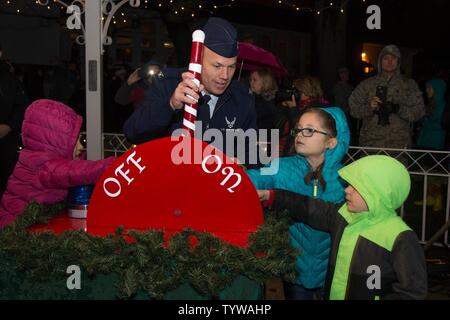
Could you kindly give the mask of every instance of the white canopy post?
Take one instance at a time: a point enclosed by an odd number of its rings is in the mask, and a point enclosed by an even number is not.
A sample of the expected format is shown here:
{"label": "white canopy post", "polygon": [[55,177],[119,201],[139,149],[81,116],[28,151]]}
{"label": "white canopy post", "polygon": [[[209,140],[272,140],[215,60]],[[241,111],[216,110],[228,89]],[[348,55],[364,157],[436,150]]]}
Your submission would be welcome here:
{"label": "white canopy post", "polygon": [[87,147],[87,158],[91,160],[103,159],[103,125],[102,108],[103,110],[102,93],[103,90],[102,85],[103,68],[102,57],[102,1],[85,1],[85,19],[86,31],[85,35],[86,65],[86,115]]}

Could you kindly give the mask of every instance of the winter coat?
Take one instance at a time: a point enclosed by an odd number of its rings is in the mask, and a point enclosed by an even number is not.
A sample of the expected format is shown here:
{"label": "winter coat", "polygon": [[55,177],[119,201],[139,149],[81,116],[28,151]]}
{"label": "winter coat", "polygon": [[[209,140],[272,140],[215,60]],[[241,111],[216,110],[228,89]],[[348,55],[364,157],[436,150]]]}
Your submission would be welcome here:
{"label": "winter coat", "polygon": [[61,103],[51,100],[42,99],[34,102],[26,109],[22,130],[22,136],[24,148],[20,153],[18,162],[8,181],[7,189],[2,197],[0,207],[0,228],[13,222],[17,216],[21,214],[28,203],[34,200],[42,204],[51,204],[59,202],[65,199],[68,193],[68,188],[75,186],[93,184],[99,179],[103,171],[114,161],[113,157],[103,160],[94,161],[82,160],[73,160],[73,152],[79,136],[82,120],[72,109]]}
{"label": "winter coat", "polygon": [[[362,125],[360,130],[359,145],[366,147],[391,148],[407,148],[411,146],[412,140],[411,123],[420,120],[425,114],[425,109],[422,94],[415,81],[400,74],[400,57],[397,69],[392,77],[388,79],[383,75],[381,67],[381,61],[384,55],[388,54],[392,54],[389,50],[388,46],[381,51],[378,58],[378,75],[367,79],[360,83],[352,93],[349,99],[350,112],[351,116],[357,119],[362,119]],[[382,86],[387,87],[387,96],[386,101],[399,107],[392,108],[396,110],[388,116],[389,125],[383,125],[379,124],[379,115],[371,108],[370,103],[372,97],[376,96],[377,86]]]}
{"label": "winter coat", "polygon": [[[254,94],[255,99],[256,121],[257,126],[258,130],[258,142],[267,142],[272,143],[272,134],[271,129],[280,129],[281,124],[283,123],[282,118],[281,111],[277,107],[274,100],[269,100],[265,99],[263,95]],[[260,135],[260,130],[266,130],[266,134]]]}
{"label": "winter coat", "polygon": [[132,85],[129,85],[126,80],[115,94],[114,101],[122,106],[125,106],[131,103],[135,105],[139,105],[143,100],[145,96],[145,91],[149,88],[145,80],[140,80]]}
{"label": "winter coat", "polygon": [[348,100],[350,96],[354,89],[354,87],[349,83],[345,81],[338,81],[333,88],[333,93],[335,105],[341,107],[347,115],[349,112],[349,107]]}
{"label": "winter coat", "polygon": [[280,116],[280,113],[277,108],[275,104],[274,100],[267,100],[261,95],[254,94],[255,98],[255,107],[257,119],[256,121],[258,129],[273,129],[277,128],[278,121]]}
{"label": "winter coat", "polygon": [[[337,136],[337,143],[336,147],[325,152],[325,162],[322,174],[326,183],[326,189],[322,190],[317,180],[312,180],[310,184],[306,184],[304,180],[305,175],[310,172],[310,167],[304,156],[298,155],[276,159],[269,164],[268,168],[263,168],[259,170],[248,170],[247,173],[257,190],[272,189],[283,189],[307,196],[314,197],[314,189],[317,188],[316,198],[334,203],[338,203],[344,200],[344,188],[338,177],[337,171],[342,167],[341,162],[348,150],[350,135],[344,112],[340,108],[332,107],[322,109],[332,115],[336,122]],[[299,250],[300,254],[296,260],[296,268],[298,273],[295,282],[307,288],[315,288],[322,287],[324,282],[327,268],[330,246],[330,238],[328,233],[320,231],[302,223],[296,223],[289,227],[290,240],[293,247]]]}
{"label": "winter coat", "polygon": [[427,294],[427,274],[424,254],[416,235],[394,211],[401,206],[408,196],[410,188],[410,177],[405,167],[398,161],[390,157],[378,155],[363,158],[341,169],[338,174],[359,192],[369,208],[366,212],[354,213],[349,211],[347,204],[334,204],[303,196],[287,191],[276,191],[273,206],[279,210],[286,208],[294,219],[331,233],[331,252],[325,287],[327,297],[334,300],[351,299],[373,300],[382,299],[424,299]]}
{"label": "winter coat", "polygon": [[27,104],[25,95],[20,83],[9,70],[10,65],[4,61],[0,60],[0,124],[5,124],[10,126],[12,130],[11,134],[19,134],[21,127],[25,108]]}
{"label": "winter coat", "polygon": [[431,86],[434,92],[433,99],[433,108],[430,114],[424,118],[417,140],[417,147],[422,148],[440,150],[445,150],[445,142],[446,134],[441,125],[445,107],[446,107],[445,95],[446,85],[445,81],[440,79],[433,79],[426,83]]}

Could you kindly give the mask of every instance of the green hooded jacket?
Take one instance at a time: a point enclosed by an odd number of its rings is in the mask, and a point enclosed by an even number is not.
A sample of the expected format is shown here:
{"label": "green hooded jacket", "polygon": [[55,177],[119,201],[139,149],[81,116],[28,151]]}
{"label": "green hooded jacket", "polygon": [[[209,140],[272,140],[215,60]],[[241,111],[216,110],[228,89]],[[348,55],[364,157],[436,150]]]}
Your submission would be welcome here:
{"label": "green hooded jacket", "polygon": [[368,208],[367,212],[351,213],[346,204],[336,205],[318,200],[305,198],[285,191],[276,191],[275,205],[278,209],[287,208],[296,220],[301,221],[314,227],[331,233],[332,247],[325,288],[330,299],[424,299],[427,292],[427,278],[424,255],[416,235],[395,212],[406,199],[410,190],[410,177],[405,167],[399,161],[387,156],[378,155],[364,157],[341,169],[338,174],[357,190],[365,201]]}

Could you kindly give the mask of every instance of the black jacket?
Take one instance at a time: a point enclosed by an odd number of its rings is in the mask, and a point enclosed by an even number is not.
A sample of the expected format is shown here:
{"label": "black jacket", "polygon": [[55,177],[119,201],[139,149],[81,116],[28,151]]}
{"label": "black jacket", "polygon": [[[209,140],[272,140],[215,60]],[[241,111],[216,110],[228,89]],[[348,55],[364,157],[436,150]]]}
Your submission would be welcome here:
{"label": "black jacket", "polygon": [[149,86],[146,84],[145,80],[142,79],[137,82],[131,85],[128,85],[127,81],[124,82],[116,92],[114,97],[114,101],[120,105],[125,106],[131,103],[130,99],[132,94],[133,90],[140,88],[144,90],[148,89]]}
{"label": "black jacket", "polygon": [[273,100],[266,100],[260,95],[255,95],[255,107],[257,118],[257,123],[258,129],[274,129],[278,128],[278,122],[280,117],[280,113],[277,108]]}
{"label": "black jacket", "polygon": [[25,97],[24,92],[17,78],[9,70],[10,66],[4,61],[0,60],[0,124],[8,124],[12,129],[12,133],[16,134],[20,132],[27,101]]}
{"label": "black jacket", "polygon": [[[360,299],[364,300],[383,299],[425,299],[427,292],[427,274],[423,250],[420,246],[416,235],[412,230],[402,231],[396,238],[391,252],[373,242],[361,236],[358,237],[352,256],[345,259],[350,259],[350,273],[347,277],[347,284],[345,294],[345,299]],[[331,250],[325,286],[326,292],[326,297],[329,297],[330,291],[342,238],[348,223],[338,212],[342,204],[335,204],[303,196],[285,190],[277,190],[273,207],[278,210],[287,209],[293,219],[307,224],[315,228],[331,233]],[[370,266],[378,266],[381,276],[380,287],[371,286],[375,272]],[[379,233],[383,232],[380,227]]]}

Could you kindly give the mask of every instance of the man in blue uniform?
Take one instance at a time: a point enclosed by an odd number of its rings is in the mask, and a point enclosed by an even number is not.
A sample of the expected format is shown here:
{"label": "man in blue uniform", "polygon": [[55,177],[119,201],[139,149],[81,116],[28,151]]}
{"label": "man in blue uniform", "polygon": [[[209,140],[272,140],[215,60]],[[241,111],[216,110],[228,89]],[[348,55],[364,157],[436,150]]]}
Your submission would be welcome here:
{"label": "man in blue uniform", "polygon": [[208,20],[203,29],[205,36],[200,87],[192,81],[193,75],[185,69],[167,69],[162,71],[162,75],[147,91],[143,102],[125,123],[123,131],[130,142],[137,144],[170,135],[174,130],[182,127],[184,104],[189,104],[198,100],[197,121],[202,121],[202,132],[208,129],[219,129],[222,133],[225,142],[227,131],[240,129],[245,130],[256,129],[256,115],[254,105],[254,99],[249,90],[237,81],[232,79],[235,72],[238,52],[237,33],[234,27],[224,19],[213,17]]}

